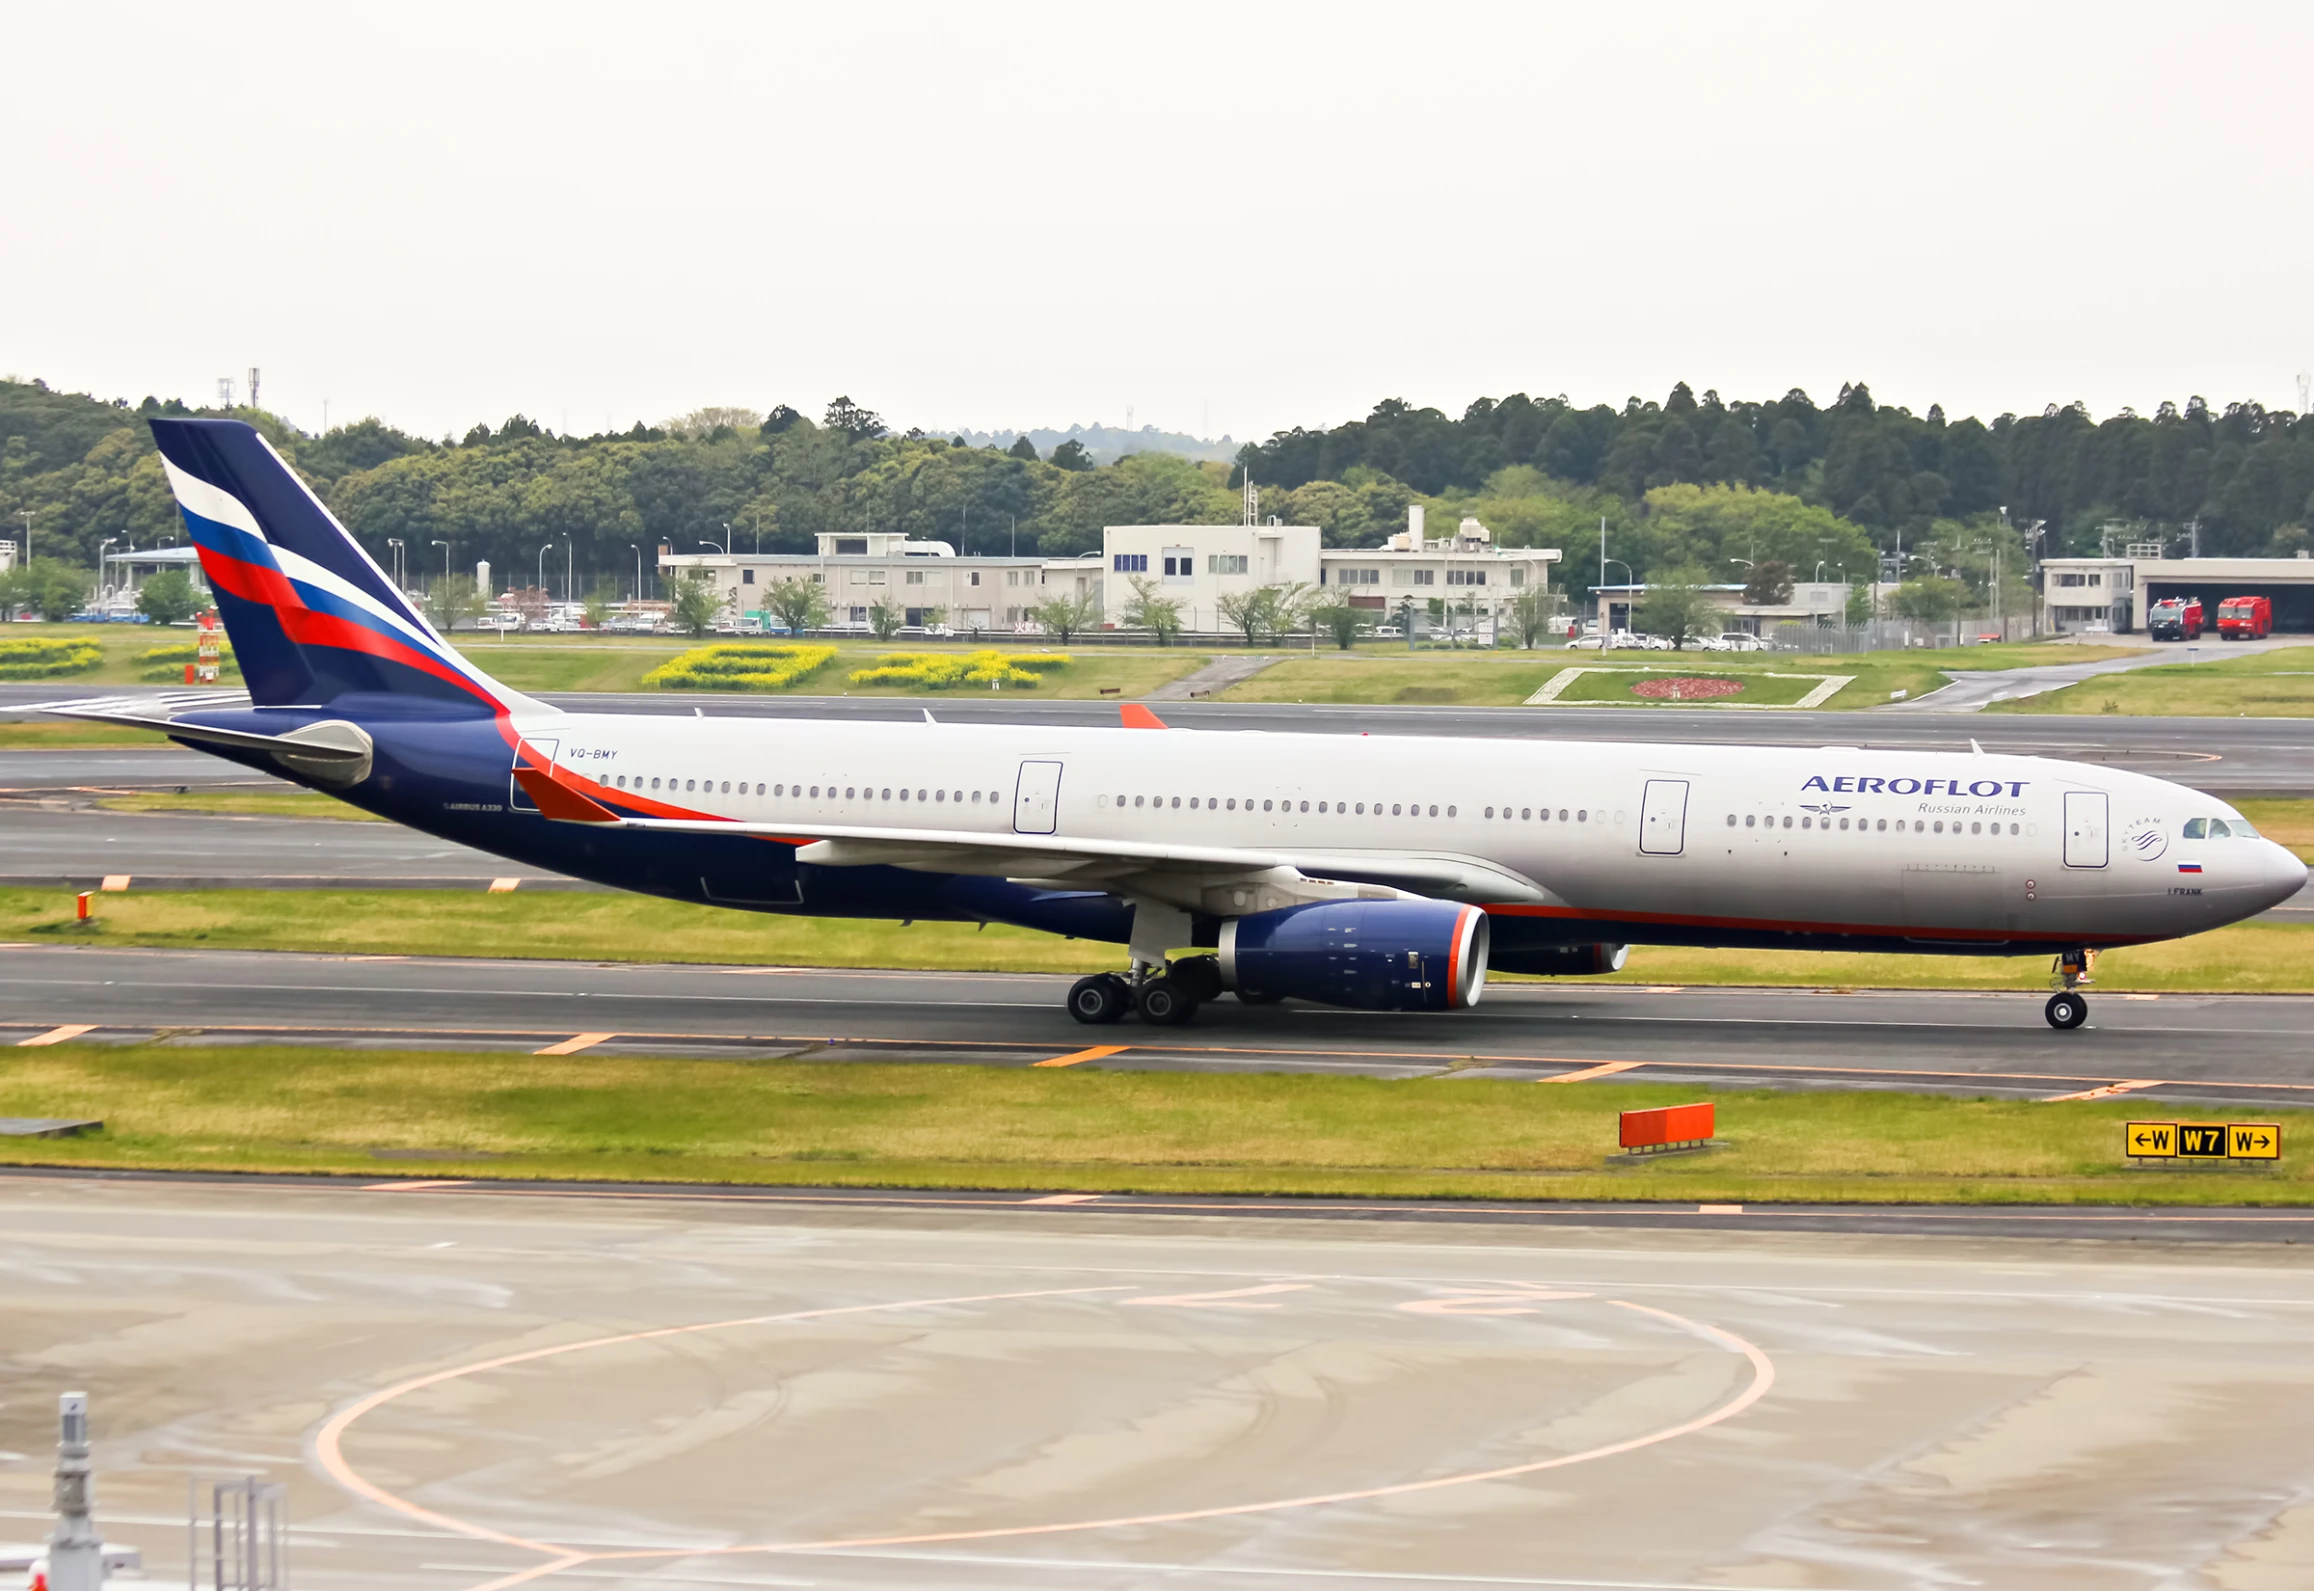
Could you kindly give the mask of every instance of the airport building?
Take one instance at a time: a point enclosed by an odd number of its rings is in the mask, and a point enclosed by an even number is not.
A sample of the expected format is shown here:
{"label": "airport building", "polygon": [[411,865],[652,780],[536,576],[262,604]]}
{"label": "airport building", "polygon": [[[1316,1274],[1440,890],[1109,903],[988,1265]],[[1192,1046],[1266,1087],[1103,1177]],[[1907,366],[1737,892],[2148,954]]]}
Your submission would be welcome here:
{"label": "airport building", "polygon": [[1180,602],[1185,632],[1228,634],[1225,601],[1267,586],[1301,586],[1310,597],[1346,593],[1352,605],[1372,610],[1377,624],[1394,620],[1410,606],[1418,632],[1433,628],[1428,602],[1440,598],[1456,625],[1490,631],[1501,608],[1529,589],[1547,589],[1557,549],[1496,547],[1483,524],[1466,518],[1452,537],[1427,538],[1419,504],[1410,511],[1409,528],[1378,549],[1323,549],[1318,527],[1269,524],[1111,526],[1104,529],[1102,552],[1067,558],[959,556],[948,542],[915,540],[900,533],[821,534],[815,554],[712,552],[680,555],[662,546],[657,563],[662,577],[713,579],[734,619],[769,620],[762,598],[780,581],[810,580],[825,587],[833,626],[865,629],[877,603],[897,608],[905,626],[944,624],[952,630],[1036,633],[1032,609],[1061,595],[1098,601],[1103,629],[1121,629],[1137,578]]}
{"label": "airport building", "polygon": [[2131,545],[2122,556],[2048,558],[2041,563],[2041,623],[2044,633],[2129,633],[2143,629],[2146,615],[2154,604],[2170,598],[2200,598],[2208,625],[2214,628],[2218,603],[2232,596],[2265,596],[2272,602],[2275,631],[2314,632],[2314,559],[2303,553],[2293,558],[2164,558],[2159,542]]}
{"label": "airport building", "polygon": [[[1710,585],[1700,588],[1708,601],[1723,614],[1717,628],[1721,632],[1761,635],[1780,625],[1801,625],[1819,628],[1845,626],[1851,587],[1843,582],[1796,582],[1791,597],[1782,603],[1758,604],[1744,602],[1744,583]],[[1631,618],[1650,588],[1646,583],[1595,586],[1598,625],[1607,632],[1637,629]]]}

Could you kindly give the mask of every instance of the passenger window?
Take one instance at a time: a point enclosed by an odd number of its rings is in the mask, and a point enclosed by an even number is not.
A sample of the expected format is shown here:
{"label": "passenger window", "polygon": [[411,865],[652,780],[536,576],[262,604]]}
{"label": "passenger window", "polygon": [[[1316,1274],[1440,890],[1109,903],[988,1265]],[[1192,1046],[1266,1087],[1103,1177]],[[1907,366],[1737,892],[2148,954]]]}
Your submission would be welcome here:
{"label": "passenger window", "polygon": [[1273,810],[1271,800],[1264,800],[1262,804],[1262,810],[1266,812]]}
{"label": "passenger window", "polygon": [[2201,839],[2207,836],[2208,823],[2206,819],[2197,818],[2186,821],[2181,831],[2182,839]]}
{"label": "passenger window", "polygon": [[1757,820],[1755,815],[1751,814],[1746,814],[1744,821],[1745,827],[1755,827]]}
{"label": "passenger window", "polygon": [[1428,815],[1432,817],[1438,816],[1438,807],[1434,804],[1428,808]]}
{"label": "passenger window", "polygon": [[1391,815],[1401,815],[1401,804],[1394,803],[1391,807]]}
{"label": "passenger window", "polygon": [[1365,811],[1365,803],[1360,802],[1355,805],[1355,815],[1364,815]]}
{"label": "passenger window", "polygon": [[1233,811],[1236,809],[1236,801],[1233,797],[1227,800],[1227,809]]}
{"label": "passenger window", "polygon": [[1494,817],[1494,809],[1491,805],[1484,809],[1484,815],[1488,818]]}
{"label": "passenger window", "polygon": [[1568,820],[1568,813],[1566,809],[1559,809],[1557,815],[1557,820],[1563,822]]}
{"label": "passenger window", "polygon": [[1446,815],[1450,818],[1456,816],[1456,807],[1452,805],[1448,805]]}
{"label": "passenger window", "polygon": [[975,790],[971,796],[972,802],[977,804],[981,799],[981,793]]}
{"label": "passenger window", "polygon": [[1877,830],[1880,832],[1885,832],[1887,828],[1887,820],[1882,819],[1877,822]]}
{"label": "passenger window", "polygon": [[1808,829],[1812,826],[1812,818],[1806,817],[1802,817],[1800,821],[1800,826],[1803,830]]}

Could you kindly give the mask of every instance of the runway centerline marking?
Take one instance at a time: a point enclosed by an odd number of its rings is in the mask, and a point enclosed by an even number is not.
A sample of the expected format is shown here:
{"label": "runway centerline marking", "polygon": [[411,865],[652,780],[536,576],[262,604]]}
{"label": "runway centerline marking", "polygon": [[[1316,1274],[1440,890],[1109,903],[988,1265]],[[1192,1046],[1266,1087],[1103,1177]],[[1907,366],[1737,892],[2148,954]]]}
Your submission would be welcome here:
{"label": "runway centerline marking", "polygon": [[62,1043],[95,1030],[97,1024],[66,1024],[18,1041],[17,1047],[38,1047]]}
{"label": "runway centerline marking", "polygon": [[551,1056],[574,1054],[593,1047],[618,1036],[615,1032],[584,1032],[562,1041],[533,1051],[534,1055]]}
{"label": "runway centerline marking", "polygon": [[1066,1054],[1034,1062],[1034,1066],[1040,1068],[1052,1068],[1073,1066],[1123,1052],[1131,1047],[1126,1045],[1105,1045],[1085,1048]]}

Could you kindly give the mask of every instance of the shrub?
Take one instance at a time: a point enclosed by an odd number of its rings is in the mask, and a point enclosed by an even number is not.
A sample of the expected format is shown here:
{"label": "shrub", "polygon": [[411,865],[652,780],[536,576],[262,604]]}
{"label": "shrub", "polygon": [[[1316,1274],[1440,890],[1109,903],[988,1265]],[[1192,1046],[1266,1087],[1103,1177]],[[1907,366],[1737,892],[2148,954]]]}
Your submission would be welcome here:
{"label": "shrub", "polygon": [[1037,686],[1046,672],[1068,667],[1071,661],[1064,653],[1008,654],[991,649],[967,653],[899,653],[882,655],[871,666],[850,673],[850,683],[864,686],[887,685],[936,690],[967,686]]}
{"label": "shrub", "polygon": [[[182,682],[184,666],[198,662],[197,643],[187,642],[151,648],[141,653],[137,660],[140,680],[150,683]],[[229,646],[221,643],[219,651],[219,681],[239,680],[241,675]]]}
{"label": "shrub", "polygon": [[0,679],[38,679],[80,673],[96,668],[102,662],[102,650],[94,641],[85,639],[0,639]]}
{"label": "shrub", "polygon": [[644,675],[642,685],[652,688],[737,691],[786,689],[802,681],[824,667],[836,655],[834,646],[815,644],[740,644],[715,644],[688,650]]}

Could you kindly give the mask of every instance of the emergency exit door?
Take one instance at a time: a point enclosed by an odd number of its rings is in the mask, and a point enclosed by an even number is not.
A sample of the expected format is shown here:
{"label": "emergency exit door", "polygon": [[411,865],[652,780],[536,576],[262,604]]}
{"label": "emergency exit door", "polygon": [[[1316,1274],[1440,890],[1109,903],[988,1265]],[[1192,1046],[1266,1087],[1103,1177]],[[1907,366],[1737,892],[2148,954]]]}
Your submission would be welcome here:
{"label": "emergency exit door", "polygon": [[2063,805],[2065,825],[2064,864],[2076,868],[2104,868],[2108,860],[2108,796],[2105,792],[2070,791],[2065,793]]}
{"label": "emergency exit door", "polygon": [[1026,834],[1051,834],[1055,832],[1058,788],[1063,765],[1056,761],[1026,761],[1020,765],[1014,808],[1014,830]]}
{"label": "emergency exit door", "polygon": [[1646,780],[1641,811],[1640,849],[1643,854],[1678,855],[1683,851],[1685,811],[1689,789],[1688,780]]}

